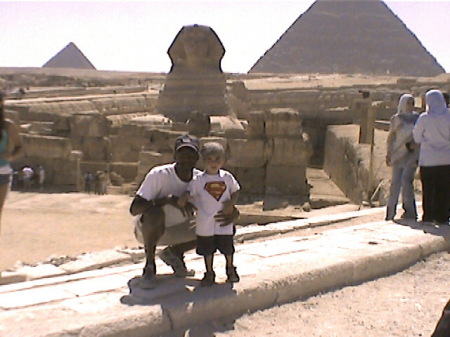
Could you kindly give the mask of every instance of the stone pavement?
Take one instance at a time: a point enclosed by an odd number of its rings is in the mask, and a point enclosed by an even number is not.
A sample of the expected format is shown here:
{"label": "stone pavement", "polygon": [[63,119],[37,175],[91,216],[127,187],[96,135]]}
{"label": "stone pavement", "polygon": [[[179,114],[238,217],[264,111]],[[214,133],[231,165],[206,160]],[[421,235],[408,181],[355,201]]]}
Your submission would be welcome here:
{"label": "stone pavement", "polygon": [[[396,223],[383,221],[384,208],[373,208],[359,211],[325,215],[307,219],[294,220],[263,226],[252,226],[241,228],[237,235],[237,242],[253,237],[266,239],[236,244],[235,263],[241,276],[241,282],[232,285],[225,282],[224,260],[220,255],[214,260],[218,284],[210,288],[202,288],[199,284],[204,269],[202,259],[193,252],[187,253],[186,260],[189,267],[195,269],[196,276],[184,279],[172,277],[170,268],[158,260],[158,287],[151,290],[144,290],[139,287],[139,276],[142,270],[143,262],[46,278],[0,286],[0,335],[5,337],[78,336],[86,337],[101,336],[146,336],[171,335],[175,331],[204,322],[227,317],[236,317],[250,311],[266,308],[348,285],[352,285],[400,271],[431,254],[450,249],[450,226],[443,228],[426,227],[412,221],[403,220]],[[342,221],[349,221],[353,218],[351,225],[340,228],[325,230],[316,235],[293,235],[281,236],[276,234]],[[371,220],[367,222],[368,214]]]}

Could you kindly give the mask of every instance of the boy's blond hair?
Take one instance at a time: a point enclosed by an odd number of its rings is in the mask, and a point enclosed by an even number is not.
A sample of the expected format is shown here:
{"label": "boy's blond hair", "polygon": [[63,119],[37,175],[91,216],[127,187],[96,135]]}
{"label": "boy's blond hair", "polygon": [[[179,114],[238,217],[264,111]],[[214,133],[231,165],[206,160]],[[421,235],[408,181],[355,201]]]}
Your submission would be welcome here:
{"label": "boy's blond hair", "polygon": [[216,155],[220,157],[221,158],[225,158],[225,150],[221,143],[215,142],[209,142],[204,144],[201,150],[201,155],[203,159],[204,159],[210,155]]}

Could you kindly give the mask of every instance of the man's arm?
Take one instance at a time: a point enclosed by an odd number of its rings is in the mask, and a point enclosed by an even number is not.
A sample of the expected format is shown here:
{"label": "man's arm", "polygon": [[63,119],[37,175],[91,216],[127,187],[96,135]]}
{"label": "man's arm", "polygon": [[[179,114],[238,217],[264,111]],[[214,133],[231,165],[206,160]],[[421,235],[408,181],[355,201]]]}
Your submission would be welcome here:
{"label": "man's arm", "polygon": [[222,211],[219,211],[214,217],[220,224],[220,226],[226,226],[234,222],[239,218],[240,214],[239,210],[234,206],[231,213],[227,215]]}
{"label": "man's arm", "polygon": [[147,200],[144,198],[138,195],[137,194],[134,198],[130,207],[130,212],[133,216],[144,213],[148,208],[156,206],[162,206],[167,204],[171,204],[175,206],[177,205],[177,198],[171,195],[166,197],[149,200]]}

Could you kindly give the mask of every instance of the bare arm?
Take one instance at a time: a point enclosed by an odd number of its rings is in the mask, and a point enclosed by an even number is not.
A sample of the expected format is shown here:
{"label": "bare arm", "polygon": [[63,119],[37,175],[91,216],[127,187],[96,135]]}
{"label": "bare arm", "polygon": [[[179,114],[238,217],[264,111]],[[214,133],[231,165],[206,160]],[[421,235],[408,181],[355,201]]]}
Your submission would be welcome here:
{"label": "bare arm", "polygon": [[171,195],[166,197],[149,200],[147,200],[144,198],[138,195],[137,194],[134,198],[130,207],[130,212],[133,216],[144,213],[148,208],[156,206],[162,206],[167,204],[171,204],[175,206],[176,206],[177,202],[177,198]]}
{"label": "bare arm", "polygon": [[222,211],[225,215],[228,215],[232,213],[233,209],[235,206],[239,195],[239,191],[235,191],[237,192],[232,193],[229,200],[228,200],[223,203],[224,205]]}

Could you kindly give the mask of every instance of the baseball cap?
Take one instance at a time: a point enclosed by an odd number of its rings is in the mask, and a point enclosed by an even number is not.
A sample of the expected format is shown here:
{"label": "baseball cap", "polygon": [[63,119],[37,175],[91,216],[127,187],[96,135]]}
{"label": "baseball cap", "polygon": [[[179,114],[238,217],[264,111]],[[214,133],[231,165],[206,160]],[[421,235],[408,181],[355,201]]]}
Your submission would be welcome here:
{"label": "baseball cap", "polygon": [[184,135],[177,138],[175,144],[175,152],[184,147],[189,147],[193,149],[198,153],[199,151],[199,142],[197,137],[190,135]]}

